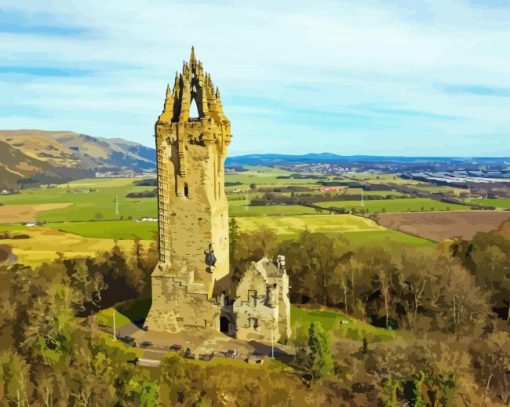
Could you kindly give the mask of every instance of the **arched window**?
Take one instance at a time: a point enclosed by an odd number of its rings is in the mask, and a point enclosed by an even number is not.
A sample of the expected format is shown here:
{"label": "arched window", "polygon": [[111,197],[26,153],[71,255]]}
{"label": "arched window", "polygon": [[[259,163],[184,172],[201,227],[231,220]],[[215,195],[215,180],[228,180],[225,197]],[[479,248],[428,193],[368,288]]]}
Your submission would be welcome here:
{"label": "arched window", "polygon": [[189,117],[191,119],[197,119],[200,117],[198,107],[195,98],[193,98],[191,102]]}

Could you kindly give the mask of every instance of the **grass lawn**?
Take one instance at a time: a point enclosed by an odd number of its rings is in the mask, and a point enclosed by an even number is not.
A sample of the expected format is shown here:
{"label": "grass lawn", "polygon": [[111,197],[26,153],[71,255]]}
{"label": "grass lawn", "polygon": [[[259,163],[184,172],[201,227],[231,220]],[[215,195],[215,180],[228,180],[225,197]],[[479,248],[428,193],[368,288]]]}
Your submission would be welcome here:
{"label": "grass lawn", "polygon": [[[325,310],[307,309],[292,305],[291,308],[291,318],[292,328],[294,333],[300,328],[308,329],[311,322],[319,322],[326,332],[330,333],[332,339],[337,338],[346,338],[356,340],[361,340],[365,337],[370,342],[378,342],[393,339],[397,334],[393,331],[389,331],[383,328],[378,328],[362,321],[354,319],[339,311]],[[344,324],[339,324],[342,320],[348,322]]]}
{"label": "grass lawn", "polygon": [[150,309],[152,300],[150,299],[143,299],[141,300],[131,300],[116,304],[115,306],[99,311],[96,315],[96,320],[98,324],[113,328],[113,311],[115,308],[115,320],[117,329],[129,324],[145,319]]}
{"label": "grass lawn", "polygon": [[427,198],[411,198],[407,199],[373,200],[364,200],[364,207],[361,206],[361,201],[330,201],[317,203],[316,205],[325,208],[333,207],[344,208],[347,210],[354,209],[358,211],[363,209],[367,210],[371,213],[378,212],[410,212],[431,211],[462,210],[469,210],[468,206],[446,203]]}

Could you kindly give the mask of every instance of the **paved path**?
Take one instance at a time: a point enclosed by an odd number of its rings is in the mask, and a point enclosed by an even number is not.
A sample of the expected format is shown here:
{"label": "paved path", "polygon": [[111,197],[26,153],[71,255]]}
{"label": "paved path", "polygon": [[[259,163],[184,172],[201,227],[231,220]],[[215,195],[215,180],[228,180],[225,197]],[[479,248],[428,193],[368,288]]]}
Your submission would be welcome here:
{"label": "paved path", "polygon": [[[241,341],[218,332],[214,330],[197,329],[174,333],[150,331],[144,331],[134,324],[128,324],[118,329],[117,334],[119,337],[130,336],[134,338],[138,347],[145,349],[144,358],[162,359],[172,345],[179,344],[185,349],[189,348],[194,355],[209,355],[213,353],[217,355],[223,355],[230,350],[235,350],[237,353],[237,357],[245,359],[254,354],[259,355],[271,356],[271,344],[252,341]],[[275,355],[285,355],[290,356],[294,354],[294,347],[287,346],[275,343],[274,348]],[[151,343],[146,346],[141,346],[143,342]]]}

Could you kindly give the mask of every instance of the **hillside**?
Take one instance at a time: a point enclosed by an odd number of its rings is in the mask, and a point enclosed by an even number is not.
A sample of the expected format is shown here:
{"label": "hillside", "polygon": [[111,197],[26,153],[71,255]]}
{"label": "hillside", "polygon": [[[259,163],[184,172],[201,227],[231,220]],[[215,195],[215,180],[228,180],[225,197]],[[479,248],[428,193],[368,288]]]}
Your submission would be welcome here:
{"label": "hillside", "polygon": [[155,150],[136,143],[118,138],[113,139],[99,138],[68,131],[15,130],[0,130],[0,188],[13,188],[18,180],[30,178],[34,183],[66,182],[70,180],[88,177],[93,177],[96,173],[107,172],[132,171],[136,173],[153,170],[155,166]]}

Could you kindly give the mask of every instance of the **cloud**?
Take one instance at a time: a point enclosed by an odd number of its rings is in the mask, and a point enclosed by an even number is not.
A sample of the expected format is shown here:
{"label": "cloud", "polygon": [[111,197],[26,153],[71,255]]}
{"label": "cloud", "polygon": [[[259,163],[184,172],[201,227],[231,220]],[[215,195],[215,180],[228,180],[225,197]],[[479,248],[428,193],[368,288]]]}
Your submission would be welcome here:
{"label": "cloud", "polygon": [[[0,78],[0,109],[11,112],[11,116],[2,113],[0,127],[36,127],[68,129],[100,136],[122,136],[151,146],[154,122],[161,109],[166,85],[188,56],[191,44],[221,90],[224,108],[232,122],[235,137],[230,150],[234,154],[267,151],[297,153],[321,150],[345,154],[381,153],[385,154],[474,155],[483,150],[486,154],[510,154],[508,108],[503,97],[510,86],[510,52],[506,44],[510,43],[510,7],[503,2],[459,1],[300,1],[157,1],[143,2],[113,0],[107,2],[70,0],[66,2],[4,0],[0,20],[10,22],[0,33]],[[33,111],[46,113],[47,118],[30,115]]]}
{"label": "cloud", "polygon": [[439,87],[446,92],[455,93],[465,94],[477,96],[500,97],[510,97],[510,88],[494,87],[487,86],[467,85],[444,85]]}

